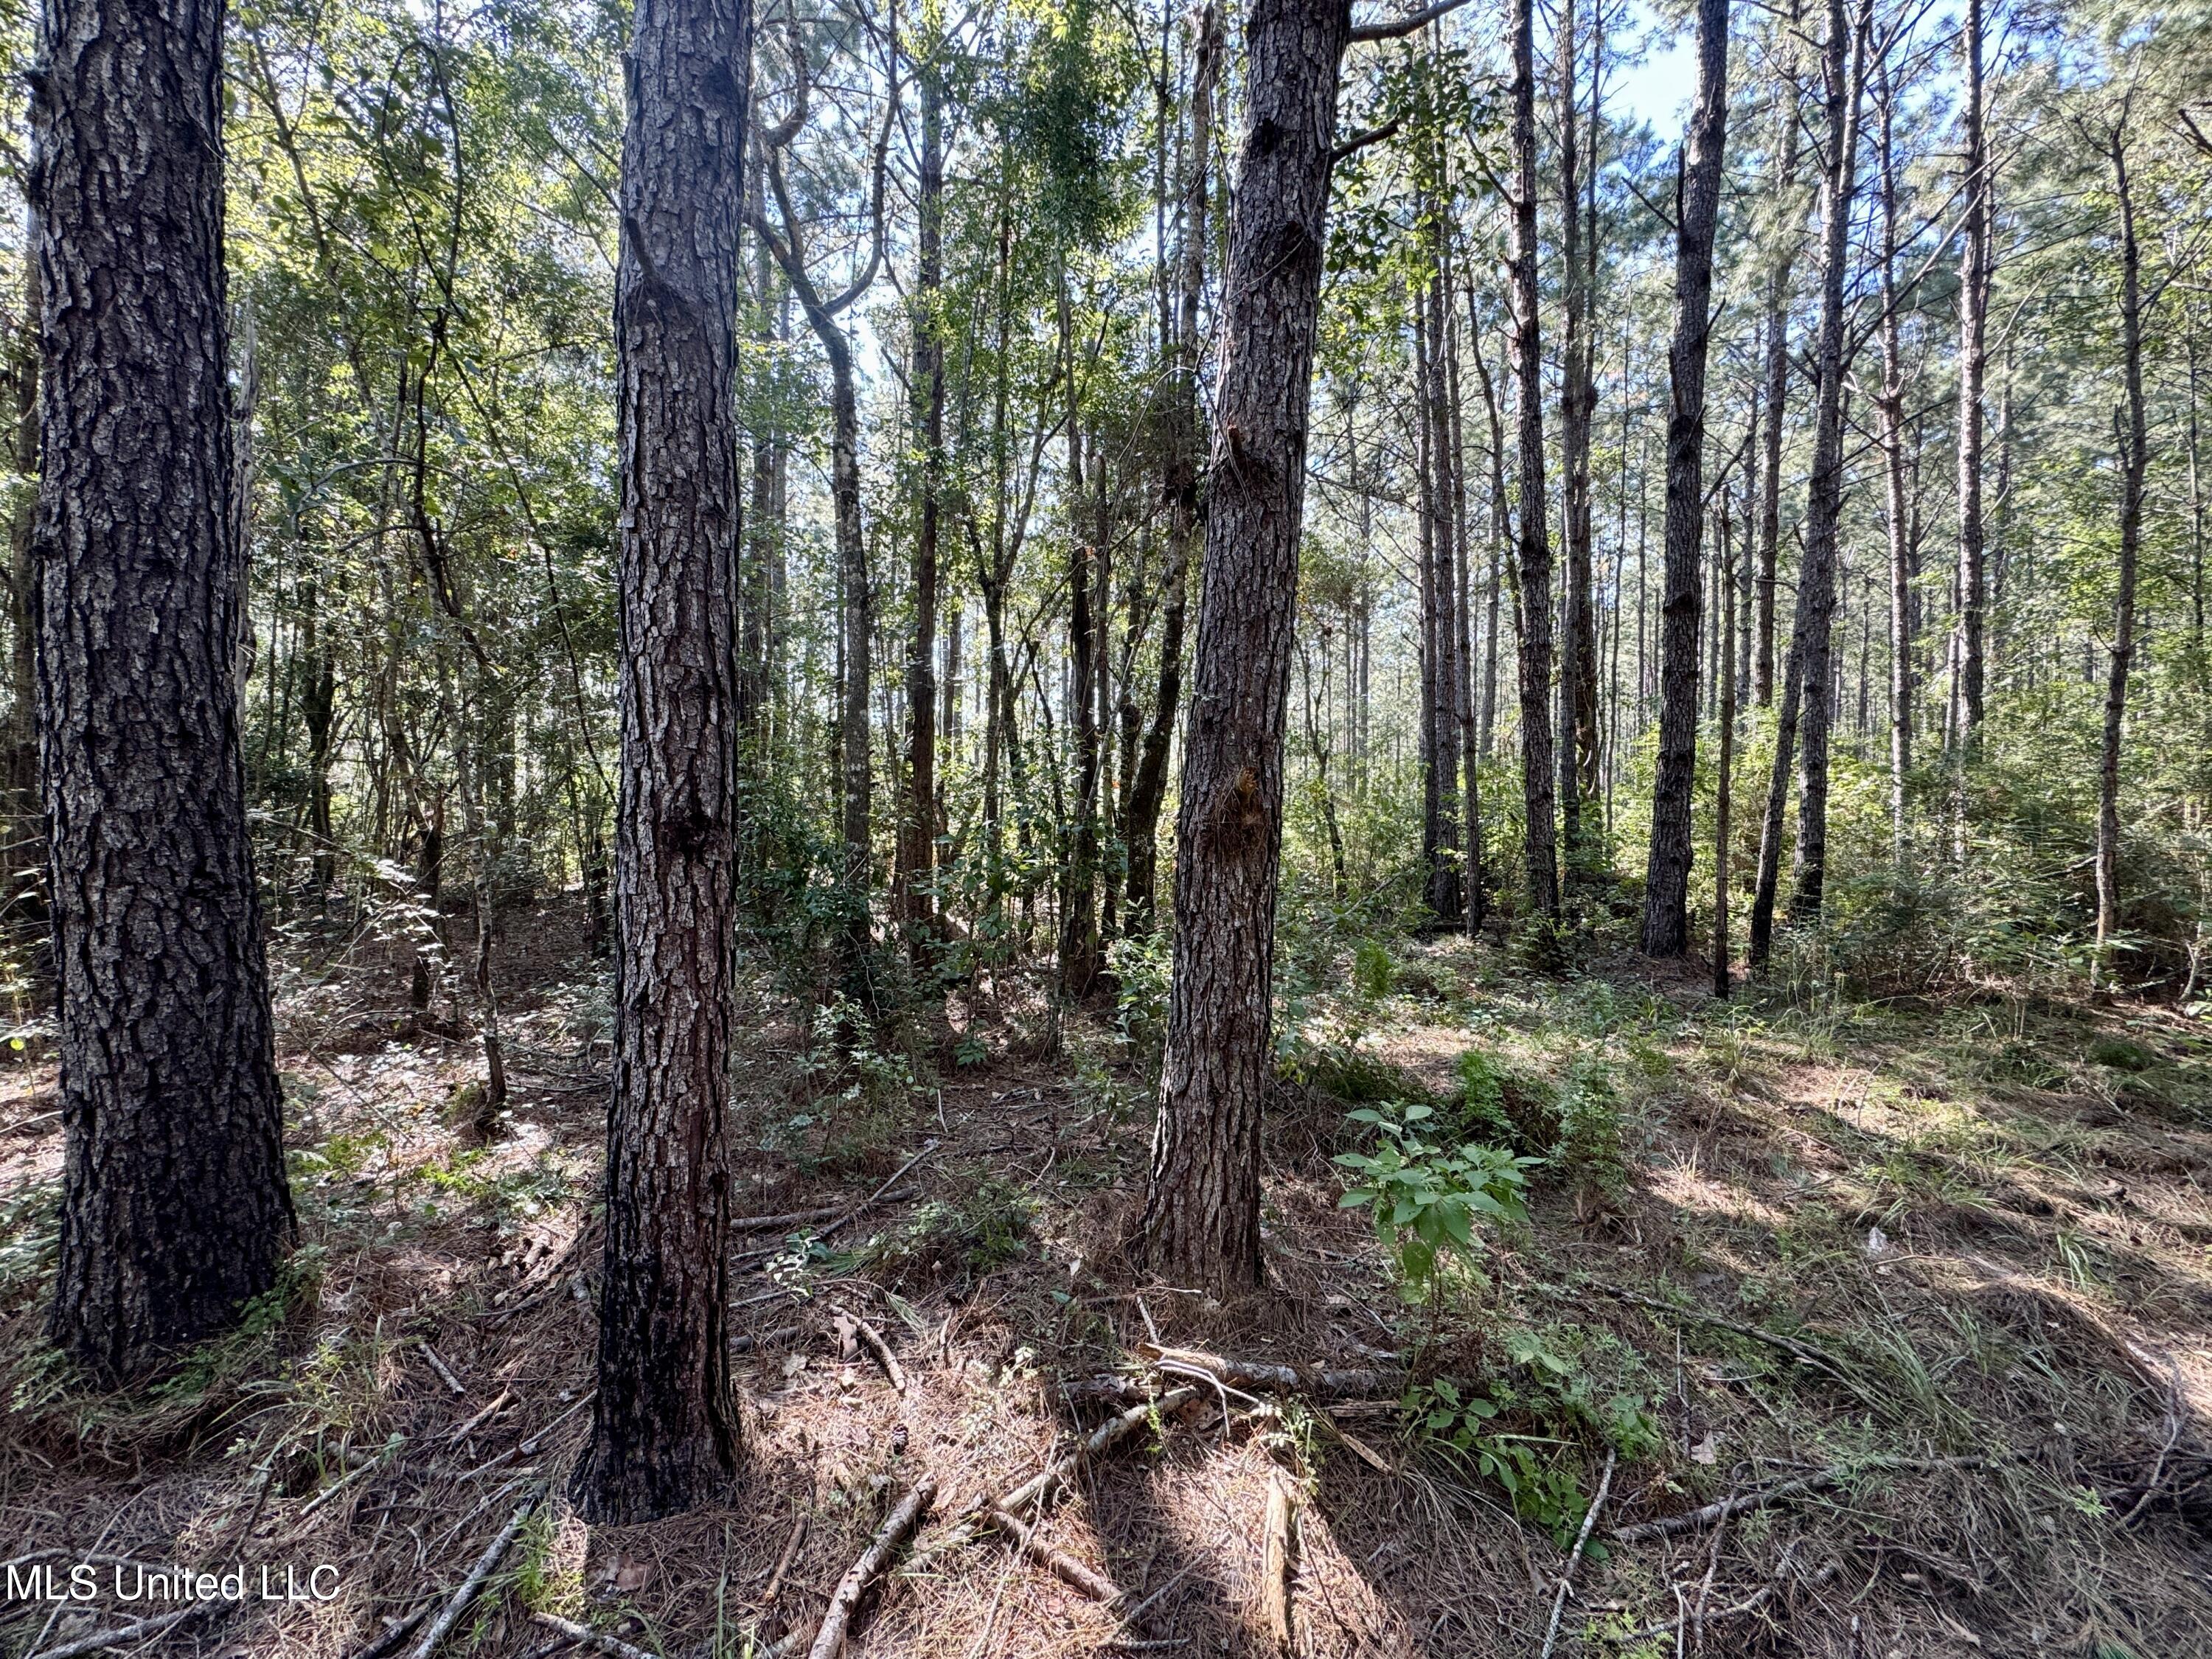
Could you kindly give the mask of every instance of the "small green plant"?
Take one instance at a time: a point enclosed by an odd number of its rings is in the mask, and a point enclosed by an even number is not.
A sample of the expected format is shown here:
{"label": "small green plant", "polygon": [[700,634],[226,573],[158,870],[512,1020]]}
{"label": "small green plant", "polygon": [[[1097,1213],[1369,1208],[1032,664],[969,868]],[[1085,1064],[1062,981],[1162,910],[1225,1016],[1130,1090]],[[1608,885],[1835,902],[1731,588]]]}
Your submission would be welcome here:
{"label": "small green plant", "polygon": [[1023,1255],[1038,1206],[1037,1200],[1004,1178],[988,1176],[955,1200],[932,1199],[917,1206],[902,1223],[872,1237],[857,1254],[860,1264],[906,1276],[949,1274],[964,1283],[981,1277]]}
{"label": "small green plant", "polygon": [[1353,988],[1358,996],[1369,1004],[1378,1003],[1389,996],[1395,988],[1398,972],[1389,950],[1381,943],[1370,939],[1360,940],[1354,949],[1352,964]]}
{"label": "small green plant", "polygon": [[1617,1199],[1628,1184],[1620,1103],[1605,1063],[1593,1056],[1583,1056],[1572,1063],[1557,1098],[1559,1132],[1552,1161],[1582,1192],[1611,1200]]}
{"label": "small green plant", "polygon": [[1575,1475],[1559,1455],[1564,1443],[1553,1437],[1503,1431],[1494,1425],[1502,1408],[1498,1402],[1442,1377],[1412,1389],[1402,1405],[1414,1431],[1462,1456],[1478,1474],[1503,1488],[1521,1517],[1547,1528],[1561,1542],[1574,1535],[1589,1504]]}
{"label": "small green plant", "polygon": [[1117,988],[1115,1023],[1122,1039],[1140,1054],[1156,1055],[1164,1033],[1172,958],[1165,929],[1156,929],[1115,939],[1107,948],[1108,962]]}
{"label": "small green plant", "polygon": [[1526,1223],[1524,1170],[1537,1161],[1491,1146],[1465,1145],[1449,1148],[1427,1139],[1420,1126],[1435,1117],[1435,1109],[1420,1103],[1393,1108],[1386,1103],[1382,1109],[1362,1109],[1348,1115],[1352,1121],[1373,1126],[1377,1139],[1372,1153],[1341,1153],[1334,1159],[1358,1180],[1340,1200],[1340,1207],[1367,1207],[1383,1245],[1393,1253],[1409,1296],[1417,1299],[1432,1290],[1439,1256],[1449,1251],[1470,1261],[1479,1254],[1475,1231],[1477,1221],[1511,1224]]}

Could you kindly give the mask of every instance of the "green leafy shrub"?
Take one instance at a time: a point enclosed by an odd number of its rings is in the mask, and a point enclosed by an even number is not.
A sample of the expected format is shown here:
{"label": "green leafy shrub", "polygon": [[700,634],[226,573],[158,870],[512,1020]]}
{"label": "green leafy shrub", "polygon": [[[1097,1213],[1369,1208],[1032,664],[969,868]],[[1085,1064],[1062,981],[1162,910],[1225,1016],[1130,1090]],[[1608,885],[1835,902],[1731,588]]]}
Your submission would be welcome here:
{"label": "green leafy shrub", "polygon": [[1340,1207],[1367,1207],[1383,1246],[1392,1251],[1409,1295],[1418,1297],[1433,1289],[1439,1255],[1449,1251],[1470,1261],[1479,1253],[1474,1228],[1479,1221],[1518,1224],[1527,1220],[1524,1170],[1536,1161],[1494,1146],[1466,1145],[1449,1148],[1424,1138],[1419,1126],[1436,1117],[1435,1108],[1417,1103],[1352,1112],[1351,1121],[1373,1126],[1377,1139],[1372,1153],[1344,1152],[1334,1159],[1358,1180],[1340,1200]]}

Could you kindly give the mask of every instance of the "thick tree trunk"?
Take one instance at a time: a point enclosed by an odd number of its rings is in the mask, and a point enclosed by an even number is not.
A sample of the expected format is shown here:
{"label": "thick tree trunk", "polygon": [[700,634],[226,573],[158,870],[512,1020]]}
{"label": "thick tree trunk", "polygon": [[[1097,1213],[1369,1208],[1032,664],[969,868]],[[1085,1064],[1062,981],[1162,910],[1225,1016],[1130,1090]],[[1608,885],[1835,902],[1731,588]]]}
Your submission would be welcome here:
{"label": "thick tree trunk", "polygon": [[222,5],[167,12],[87,0],[53,0],[46,15],[34,94],[43,343],[41,485],[33,563],[39,573],[37,705],[59,1013],[59,1093],[67,1145],[51,1336],[100,1376],[114,1378],[228,1324],[241,1302],[270,1288],[292,1231],[262,928],[247,834],[240,716],[246,554],[234,508],[223,258]]}
{"label": "thick tree trunk", "polygon": [[1729,0],[1699,0],[1698,18],[1699,79],[1683,159],[1672,343],[1664,545],[1665,590],[1662,605],[1662,711],[1640,949],[1656,958],[1681,956],[1689,949],[1687,894],[1692,860],[1692,797],[1694,785],[1698,696],[1698,562],[1703,539],[1705,375],[1711,319],[1711,265],[1725,144]]}
{"label": "thick tree trunk", "polygon": [[1511,238],[1512,355],[1518,417],[1519,667],[1527,877],[1531,909],[1555,920],[1560,908],[1554,789],[1555,762],[1552,708],[1553,607],[1542,418],[1542,363],[1538,263],[1533,0],[1515,0],[1511,140],[1515,167]]}
{"label": "thick tree trunk", "polygon": [[613,1094],[607,1141],[605,1245],[600,1290],[599,1377],[592,1440],[573,1490],[588,1517],[627,1525],[688,1509],[726,1492],[735,1478],[740,1421],[728,1371],[726,1320],[729,1205],[726,1130],[732,1014],[738,460],[732,388],[751,15],[747,0],[641,0],[635,16],[622,174],[623,224],[616,309],[621,513],[617,550],[621,746],[616,859],[617,955]]}
{"label": "thick tree trunk", "polygon": [[1762,972],[1770,959],[1779,877],[1779,864],[1790,775],[1795,756],[1802,700],[1802,658],[1793,641],[1777,714],[1774,747],[1762,817],[1759,858],[1748,930],[1747,967],[1753,975]]}
{"label": "thick tree trunk", "polygon": [[2136,648],[2135,616],[2148,453],[2146,407],[2142,380],[2143,307],[2131,177],[2129,169],[2124,126],[2113,130],[2107,145],[2119,210],[2123,286],[2120,314],[2124,403],[2116,422],[2124,434],[2118,586],[2100,743],[2098,832],[2095,851],[2098,968],[2100,976],[2108,970],[2108,957],[2118,930],[2120,898],[2118,878],[2120,755],[2132,658]]}
{"label": "thick tree trunk", "polygon": [[1340,57],[1349,39],[1349,9],[1339,0],[1256,0],[1247,26],[1249,120],[1237,171],[1222,305],[1222,349],[1191,719],[1178,818],[1173,975],[1158,1114],[1140,1247],[1146,1264],[1173,1282],[1227,1294],[1260,1279],[1260,1117],[1270,1061],[1271,985],[1281,828],[1285,732],[1306,459],[1309,397],[1323,256]]}
{"label": "thick tree trunk", "polygon": [[1802,664],[1802,749],[1799,763],[1797,834],[1793,857],[1792,925],[1808,925],[1818,920],[1825,895],[1830,743],[1836,708],[1832,622],[1836,601],[1838,542],[1844,491],[1843,404],[1846,371],[1846,282],[1869,0],[1861,0],[1856,18],[1847,17],[1844,0],[1829,0],[1824,69],[1827,112],[1826,175],[1823,190],[1822,298],[1815,356],[1817,375],[1814,446],[1792,649]]}
{"label": "thick tree trunk", "polygon": [[1190,132],[1186,163],[1184,228],[1175,304],[1175,357],[1167,423],[1166,494],[1170,515],[1168,564],[1162,616],[1158,687],[1133,781],[1125,831],[1127,849],[1127,927],[1133,934],[1151,931],[1157,905],[1158,828],[1165,792],[1170,750],[1180,707],[1189,568],[1201,531],[1199,472],[1200,313],[1207,247],[1212,100],[1222,52],[1220,9],[1210,3],[1198,12],[1190,103]]}

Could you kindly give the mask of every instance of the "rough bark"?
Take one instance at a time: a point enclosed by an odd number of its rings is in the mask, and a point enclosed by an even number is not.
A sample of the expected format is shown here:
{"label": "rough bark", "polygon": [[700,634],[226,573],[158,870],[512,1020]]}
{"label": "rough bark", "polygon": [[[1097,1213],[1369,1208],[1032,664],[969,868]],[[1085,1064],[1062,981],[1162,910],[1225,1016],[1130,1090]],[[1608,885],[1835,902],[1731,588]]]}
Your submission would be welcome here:
{"label": "rough bark", "polygon": [[2147,419],[2142,378],[2143,304],[2131,177],[2129,169],[2124,126],[2112,131],[2107,147],[2118,204],[2122,271],[2120,322],[2124,402],[2115,420],[2124,436],[2114,630],[2109,656],[2100,744],[2098,832],[2095,855],[2099,966],[2101,974],[2118,930],[2120,897],[2118,876],[2120,755],[2132,658],[2136,648],[2135,617],[2148,458]]}
{"label": "rough bark", "polygon": [[1556,920],[1560,906],[1555,812],[1553,725],[1551,703],[1553,605],[1545,477],[1538,246],[1533,0],[1516,0],[1514,13],[1511,138],[1515,176],[1511,195],[1510,287],[1512,304],[1512,364],[1516,392],[1518,428],[1518,567],[1519,682],[1525,822],[1524,852],[1531,909]]}
{"label": "rough bark", "polygon": [[1351,28],[1342,0],[1256,0],[1247,25],[1248,118],[1236,179],[1222,305],[1222,360],[1212,453],[1194,693],[1177,830],[1174,967],[1158,1115],[1139,1249],[1153,1272],[1222,1294],[1255,1285],[1260,1276],[1260,1115],[1270,1060],[1271,981],[1281,829],[1285,736],[1308,433],[1308,403],[1317,320],[1340,59]]}
{"label": "rough bark", "polygon": [[642,0],[635,14],[622,172],[623,231],[617,281],[620,774],[617,823],[614,1077],[607,1142],[605,1239],[599,1300],[599,1380],[591,1443],[573,1489],[587,1516],[623,1525],[678,1512],[725,1493],[734,1479],[740,1423],[726,1364],[728,1078],[732,1018],[739,467],[732,388],[751,15],[747,0]]}
{"label": "rough bark", "polygon": [[935,906],[932,890],[937,821],[938,705],[935,664],[945,397],[945,350],[942,310],[944,162],[943,73],[937,58],[941,41],[919,67],[921,144],[917,185],[917,276],[913,304],[914,377],[922,448],[918,523],[912,565],[914,618],[906,666],[908,728],[902,807],[896,843],[893,909],[916,969],[934,930]]}
{"label": "rough bark", "polygon": [[1729,0],[1700,0],[1698,16],[1699,82],[1682,162],[1670,371],[1662,623],[1662,708],[1641,943],[1644,954],[1657,957],[1680,957],[1689,950],[1687,892],[1692,861],[1692,798],[1694,784],[1698,696],[1698,562],[1703,538],[1705,375],[1711,320],[1711,265],[1725,144]]}
{"label": "rough bark", "polygon": [[1184,226],[1175,303],[1175,358],[1167,423],[1165,487],[1170,515],[1168,567],[1162,611],[1158,679],[1151,717],[1142,738],[1127,818],[1127,928],[1133,934],[1151,930],[1157,905],[1158,828],[1166,787],[1169,756],[1180,706],[1190,562],[1201,532],[1199,471],[1200,340],[1199,318],[1207,251],[1212,102],[1222,51],[1220,9],[1210,3],[1198,12],[1190,104],[1190,133],[1186,161]]}
{"label": "rough bark", "polygon": [[[1726,1000],[1731,990],[1729,916],[1732,784],[1737,696],[1736,677],[1724,665],[1718,687],[1718,731],[1714,823],[1714,899],[1712,981],[1715,996]],[[1735,652],[1737,617],[1735,557],[1726,489],[1719,497],[1716,538],[1721,568],[1723,664],[1731,665]]]}
{"label": "rough bark", "polygon": [[1449,504],[1455,487],[1442,334],[1450,309],[1440,271],[1431,271],[1425,303],[1416,303],[1417,356],[1421,387],[1419,431],[1422,576],[1421,593],[1424,811],[1426,904],[1434,926],[1455,928],[1463,921],[1458,763],[1460,744],[1456,702],[1459,633],[1455,529]]}
{"label": "rough bark", "polygon": [[1961,34],[1963,64],[1962,111],[1965,140],[1960,301],[1958,469],[1958,590],[1959,763],[1962,769],[1984,719],[1984,647],[1986,586],[1982,480],[1986,333],[1989,161],[1984,137],[1983,69],[1983,0],[1966,0]]}
{"label": "rough bark", "polygon": [[1912,551],[1908,518],[1906,462],[1903,438],[1905,385],[1896,277],[1898,209],[1893,125],[1893,90],[1886,63],[1879,76],[1879,155],[1881,203],[1881,277],[1882,380],[1878,401],[1878,441],[1885,462],[1890,650],[1889,719],[1893,859],[1902,871],[1908,848],[1908,781],[1911,763],[1915,682],[1913,674]]}
{"label": "rough bark", "polygon": [[1060,329],[1067,373],[1067,501],[1071,506],[1067,571],[1070,596],[1068,664],[1071,671],[1068,709],[1075,749],[1077,787],[1063,886],[1058,957],[1060,987],[1062,995],[1078,1000],[1089,993],[1102,967],[1097,908],[1101,733],[1097,712],[1097,654],[1102,620],[1094,611],[1095,572],[1103,550],[1085,534],[1078,511],[1085,490],[1079,387],[1066,273],[1062,270],[1060,294]]}
{"label": "rough bark", "polygon": [[59,1097],[67,1143],[51,1335],[95,1372],[113,1378],[228,1323],[242,1301],[270,1288],[292,1229],[260,914],[247,835],[240,713],[245,550],[234,506],[223,257],[222,5],[136,9],[95,0],[56,0],[45,15],[33,105],[42,319],[41,485],[32,560],[38,574],[37,708],[59,1019]]}
{"label": "rough bark", "polygon": [[[1790,377],[1788,325],[1797,238],[1794,224],[1784,236],[1781,255],[1769,277],[1765,326],[1765,358],[1762,405],[1765,418],[1755,590],[1753,691],[1754,702],[1762,708],[1772,704],[1774,690],[1777,579],[1779,552],[1781,464]],[[1785,69],[1779,88],[1780,154],[1775,193],[1787,210],[1793,198],[1800,149],[1797,82]],[[1801,10],[1798,0],[1792,0],[1789,19],[1794,33]]]}
{"label": "rough bark", "polygon": [[1856,19],[1846,15],[1844,0],[1828,0],[1824,63],[1827,137],[1823,192],[1822,295],[1814,360],[1817,374],[1814,441],[1792,650],[1802,663],[1797,826],[1790,915],[1793,925],[1808,925],[1818,920],[1825,894],[1830,744],[1835,710],[1832,622],[1836,599],[1838,544],[1844,481],[1843,402],[1846,372],[1846,281],[1869,0],[1862,0]]}
{"label": "rough bark", "polygon": [[[1595,327],[1592,314],[1596,222],[1583,213],[1583,190],[1595,188],[1598,127],[1596,100],[1602,65],[1593,61],[1591,119],[1584,130],[1577,112],[1577,13],[1574,0],[1564,0],[1559,21],[1559,103],[1563,296],[1562,380],[1559,441],[1563,475],[1562,526],[1564,587],[1560,658],[1561,718],[1559,799],[1565,875],[1571,881],[1594,873],[1597,854],[1586,842],[1583,805],[1595,795],[1599,744],[1596,629],[1593,597],[1593,521],[1590,460],[1596,397],[1594,377]],[[1590,149],[1586,170],[1583,146],[1586,137]]]}

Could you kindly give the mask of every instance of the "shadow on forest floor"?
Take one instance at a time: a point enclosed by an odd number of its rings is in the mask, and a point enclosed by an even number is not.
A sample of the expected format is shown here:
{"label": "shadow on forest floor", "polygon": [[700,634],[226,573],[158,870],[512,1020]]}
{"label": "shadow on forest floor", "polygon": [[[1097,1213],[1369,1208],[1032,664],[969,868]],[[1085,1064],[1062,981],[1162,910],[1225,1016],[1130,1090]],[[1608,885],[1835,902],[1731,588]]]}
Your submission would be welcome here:
{"label": "shadow on forest floor", "polygon": [[[1560,1620],[1560,1654],[2076,1655],[2130,1659],[2212,1650],[2212,1139],[2193,1104],[2203,1064],[2179,1021],[1997,1003],[1948,1011],[1728,1007],[1633,970],[1539,981],[1463,940],[1407,949],[1390,993],[1316,997],[1268,1131],[1267,1293],[1226,1310],[1131,1279],[1115,1249],[1150,1137],[1142,1066],[1099,1022],[982,996],[909,1052],[831,1052],[763,974],[750,983],[736,1136],[740,1213],[845,1211],[935,1143],[884,1200],[826,1239],[775,1228],[740,1237],[731,1315],[749,1431],[745,1480],[732,1504],[647,1528],[586,1528],[559,1496],[586,1428],[607,1007],[564,912],[511,918],[505,1008],[514,1097],[493,1139],[475,1143],[477,1052],[410,1024],[401,964],[372,956],[283,972],[283,1056],[304,1247],[284,1290],[236,1335],[129,1395],[85,1394],[38,1340],[60,1152],[50,1066],[26,1062],[0,1082],[0,1554],[339,1570],[331,1601],[219,1605],[146,1650],[339,1659],[449,1595],[520,1504],[550,1491],[446,1648],[493,1658],[562,1650],[533,1608],[580,1620],[652,1655],[736,1655],[811,1622],[890,1505],[926,1469],[941,1490],[935,1513],[849,1645],[867,1656],[1274,1655],[1283,1616],[1297,1655],[1535,1655],[1589,1496],[1613,1474]],[[1451,1102],[1468,1048],[1526,1091],[1578,1103],[1540,1129],[1530,1221],[1410,1309],[1370,1229],[1340,1208],[1331,1154],[1355,1144],[1340,1088]],[[1091,1462],[1043,1513],[1041,1539],[1121,1589],[1111,1610],[994,1539],[938,1548],[972,1503],[1040,1472],[1144,1374],[1146,1343],[1304,1365],[1373,1369],[1406,1353],[1417,1381],[1332,1400],[1212,1385]],[[83,1607],[0,1601],[0,1652],[22,1656],[149,1614],[106,1594]],[[908,1387],[842,1337],[840,1310],[883,1334]],[[1736,1500],[1725,1521],[1615,1539],[1612,1533]],[[2098,1054],[2149,1056],[2170,1085],[2154,1097]]]}

